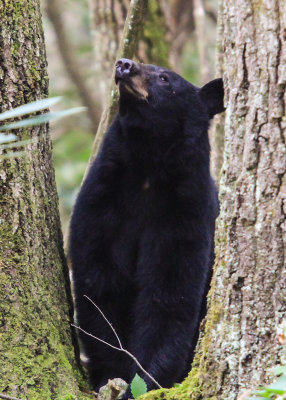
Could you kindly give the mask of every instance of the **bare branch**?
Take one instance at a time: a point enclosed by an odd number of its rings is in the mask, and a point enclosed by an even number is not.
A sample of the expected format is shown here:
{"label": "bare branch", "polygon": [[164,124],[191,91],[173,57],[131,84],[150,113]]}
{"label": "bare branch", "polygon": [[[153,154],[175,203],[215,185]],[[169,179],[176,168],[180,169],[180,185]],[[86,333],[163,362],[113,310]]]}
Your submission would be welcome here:
{"label": "bare branch", "polygon": [[95,101],[89,87],[87,86],[81,73],[81,69],[79,64],[74,56],[75,52],[66,32],[64,28],[62,17],[63,14],[60,8],[58,0],[46,0],[46,10],[49,18],[54,28],[57,38],[58,47],[65,66],[68,73],[73,82],[76,86],[84,104],[87,108],[88,113],[92,126],[93,133],[96,134],[100,117],[101,106]]}
{"label": "bare branch", "polygon": [[120,340],[114,328],[111,323],[107,318],[102,311],[88,296],[84,295],[96,308],[100,313],[104,319],[108,324],[111,328],[118,341],[120,347],[117,347],[97,337],[86,331],[80,327],[73,324],[71,325],[74,327],[87,335],[112,348],[119,351],[123,352],[133,359],[133,360],[142,371],[160,388],[162,388],[162,386],[147,372],[133,354],[131,353],[127,350],[123,348]]}
{"label": "bare branch", "polygon": [[80,327],[73,324],[71,324],[72,326],[81,331],[87,335],[97,340],[102,343],[103,343],[112,348],[119,351],[123,352],[133,359],[134,361],[143,372],[159,387],[157,388],[162,388],[162,386],[147,372],[133,354],[131,353],[127,350],[122,347],[119,348],[119,347],[114,346],[107,342],[89,333]]}
{"label": "bare branch", "polygon": [[107,342],[102,339],[99,338],[86,331],[80,327],[73,324],[70,325],[77,329],[81,331],[87,335],[112,348],[119,351],[123,351],[123,349],[118,347],[114,346]]}
{"label": "bare branch", "polygon": [[120,340],[115,330],[112,325],[106,317],[100,308],[86,295],[83,296],[86,297],[96,308],[100,313],[105,320],[111,328],[118,341],[120,347],[122,350],[122,345]]}

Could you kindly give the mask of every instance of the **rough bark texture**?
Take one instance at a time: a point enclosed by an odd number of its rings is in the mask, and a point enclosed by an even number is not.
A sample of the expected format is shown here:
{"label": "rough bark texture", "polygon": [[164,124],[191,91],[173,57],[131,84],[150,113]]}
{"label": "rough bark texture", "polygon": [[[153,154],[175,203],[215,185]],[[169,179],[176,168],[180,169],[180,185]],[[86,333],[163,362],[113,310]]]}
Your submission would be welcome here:
{"label": "rough bark texture", "polygon": [[159,391],[146,395],[143,399],[217,399],[234,400],[245,388],[251,389],[270,380],[270,368],[279,363],[283,354],[275,333],[286,314],[285,292],[286,190],[286,154],[285,141],[286,128],[285,105],[286,63],[286,37],[285,32],[286,4],[284,0],[224,0],[221,8],[222,40],[224,55],[224,68],[226,115],[224,160],[220,185],[221,213],[217,224],[215,272],[209,297],[210,306],[192,370],[189,376],[180,387],[165,391]]}
{"label": "rough bark texture", "polygon": [[[31,128],[15,132],[20,139],[34,138],[38,140],[29,145],[23,157],[0,160],[0,247],[1,251],[0,264],[0,314],[1,318],[0,331],[0,392],[22,398],[33,399],[59,399],[70,393],[82,398],[78,390],[79,383],[82,379],[76,362],[70,325],[72,313],[68,280],[68,273],[64,258],[58,210],[58,201],[51,158],[51,144],[47,126]],[[39,0],[3,0],[0,5],[0,112],[47,96],[48,83],[44,42],[39,4]]]}
{"label": "rough bark texture", "polygon": [[226,116],[224,161],[220,186],[221,212],[217,228],[216,269],[211,296],[211,307],[205,341],[209,339],[207,360],[200,365],[205,369],[203,393],[209,396],[214,395],[226,399],[234,399],[241,390],[265,382],[269,368],[280,361],[281,348],[275,337],[277,328],[285,315],[285,233],[286,173],[285,121],[286,45],[284,36],[286,9],[284,0],[251,1],[247,0],[233,1],[224,1],[222,12],[223,36],[222,41],[225,57]]}

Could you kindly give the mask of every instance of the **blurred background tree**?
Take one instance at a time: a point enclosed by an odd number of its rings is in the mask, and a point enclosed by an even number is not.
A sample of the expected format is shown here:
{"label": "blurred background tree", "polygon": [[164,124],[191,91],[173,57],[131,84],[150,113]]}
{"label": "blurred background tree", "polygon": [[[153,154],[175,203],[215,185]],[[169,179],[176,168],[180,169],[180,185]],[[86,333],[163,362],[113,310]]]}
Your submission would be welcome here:
{"label": "blurred background tree", "polygon": [[[59,126],[52,127],[52,136],[54,140],[54,157],[56,172],[56,178],[60,200],[60,209],[63,231],[66,231],[71,210],[85,171],[90,154],[97,124],[106,99],[116,55],[122,34],[130,0],[113,1],[109,0],[66,0],[61,2],[57,0],[42,0],[42,9],[44,13],[44,24],[48,55],[51,95],[64,95],[69,106],[83,104],[88,106],[90,111],[75,128],[72,121],[67,119]],[[169,67],[182,75],[194,84],[201,85],[215,76],[215,63],[217,0],[194,0],[190,1],[178,0],[148,0],[144,17],[144,28],[137,46],[135,58],[143,63],[152,63]],[[87,97],[91,100],[92,105],[88,104]]]}

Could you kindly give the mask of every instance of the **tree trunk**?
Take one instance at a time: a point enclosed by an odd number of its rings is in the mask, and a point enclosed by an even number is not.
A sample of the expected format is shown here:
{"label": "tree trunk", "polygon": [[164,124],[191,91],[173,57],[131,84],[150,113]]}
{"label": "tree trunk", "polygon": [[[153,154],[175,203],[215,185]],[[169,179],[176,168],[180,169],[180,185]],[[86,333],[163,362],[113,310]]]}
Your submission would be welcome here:
{"label": "tree trunk", "polygon": [[[211,147],[211,173],[213,177],[218,184],[219,181],[219,176],[221,169],[223,161],[224,145],[224,133],[225,113],[215,115],[209,134]],[[223,26],[222,22],[223,14],[222,12],[223,8],[223,0],[218,0],[218,8],[217,31],[216,50],[215,59],[216,57],[215,63],[216,77],[222,77],[224,72],[224,51],[222,43],[223,37]]]}
{"label": "tree trunk", "polygon": [[[17,397],[31,399],[55,399],[68,394],[74,394],[83,399],[78,388],[82,378],[76,361],[70,324],[72,317],[72,310],[67,267],[64,258],[58,210],[58,202],[51,157],[51,145],[47,125],[15,131],[19,139],[35,139],[27,146],[24,156],[0,160],[0,246],[1,250],[0,265],[0,313],[1,317],[0,340],[0,392]],[[0,105],[2,111],[39,99],[46,97],[48,92],[48,80],[46,68],[46,58],[40,11],[39,0],[3,0],[0,5]]]}
{"label": "tree trunk", "polygon": [[[123,42],[124,28],[126,31],[126,20],[130,11],[133,7],[133,2],[129,0],[114,1],[112,0],[89,0],[90,7],[94,49],[95,68],[97,75],[101,77],[100,82],[100,87],[104,98],[109,95],[110,83],[110,76],[112,75],[114,66],[120,47]],[[132,26],[129,27],[130,31],[136,31],[136,35],[132,39],[132,51],[130,57],[135,58],[141,62],[145,62],[168,66],[169,43],[164,40],[167,28],[166,27],[163,12],[160,5],[157,0],[146,0],[141,10],[141,24],[134,30]],[[126,41],[127,48],[130,47]]]}
{"label": "tree trunk", "polygon": [[[136,50],[139,34],[142,30],[144,18],[144,12],[147,7],[148,0],[131,0],[130,7],[127,15],[121,40],[117,54],[117,59],[124,57],[127,58],[132,58]],[[105,134],[107,130],[118,110],[118,104],[119,94],[114,81],[114,66],[111,75],[109,97],[106,105],[101,117],[100,123],[98,129],[91,153],[87,170],[86,173],[97,154]]]}
{"label": "tree trunk", "polygon": [[286,44],[285,27],[286,5],[285,0],[225,0],[221,8],[222,44],[224,51],[224,71],[226,115],[224,160],[220,185],[221,210],[217,225],[215,270],[209,300],[210,305],[191,373],[187,379],[177,388],[147,394],[144,399],[214,399],[233,400],[246,389],[254,389],[257,385],[266,383],[271,377],[270,369],[282,359],[282,347],[276,337],[277,331],[286,313],[285,292],[285,258],[286,226],[285,222],[286,208],[286,126],[285,122]]}

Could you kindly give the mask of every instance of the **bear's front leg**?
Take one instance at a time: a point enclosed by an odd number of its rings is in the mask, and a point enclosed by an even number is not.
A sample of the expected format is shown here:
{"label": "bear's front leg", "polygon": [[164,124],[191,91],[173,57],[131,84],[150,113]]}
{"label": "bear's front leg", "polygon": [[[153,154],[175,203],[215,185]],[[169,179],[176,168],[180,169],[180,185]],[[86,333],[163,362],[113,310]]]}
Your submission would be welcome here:
{"label": "bear's front leg", "polygon": [[[110,235],[108,243],[107,236],[103,230],[89,230],[89,232],[103,232],[101,238],[98,233],[92,239],[93,246],[82,244],[82,253],[86,254],[82,262],[74,257],[78,262],[73,272],[74,278],[75,294],[77,319],[76,324],[89,333],[115,347],[120,346],[111,328],[98,309],[88,300],[87,295],[104,314],[116,331],[124,347],[128,346],[127,341],[130,335],[130,328],[132,319],[130,306],[135,300],[135,292],[133,283],[131,279],[134,262],[133,237],[128,236],[128,227],[122,224],[114,232],[114,236]],[[91,384],[96,390],[107,383],[108,379],[119,378],[130,381],[130,370],[131,362],[127,355],[90,336],[83,332],[79,332],[81,342],[84,353],[88,359],[87,368]],[[122,247],[126,248],[124,254],[120,251]],[[100,226],[99,219],[96,226]]]}
{"label": "bear's front leg", "polygon": [[[141,247],[142,251],[137,273],[137,283],[139,290],[133,314],[135,319],[129,346],[130,351],[137,359],[148,373],[163,387],[171,387],[175,383],[180,382],[187,374],[190,369],[193,353],[196,343],[197,336],[208,277],[210,248],[210,242],[206,240],[195,241],[162,233],[160,240],[147,240]],[[132,373],[132,379],[137,372],[146,382],[149,390],[159,388],[154,381],[133,362]],[[130,395],[130,391],[125,394],[124,400]]]}

